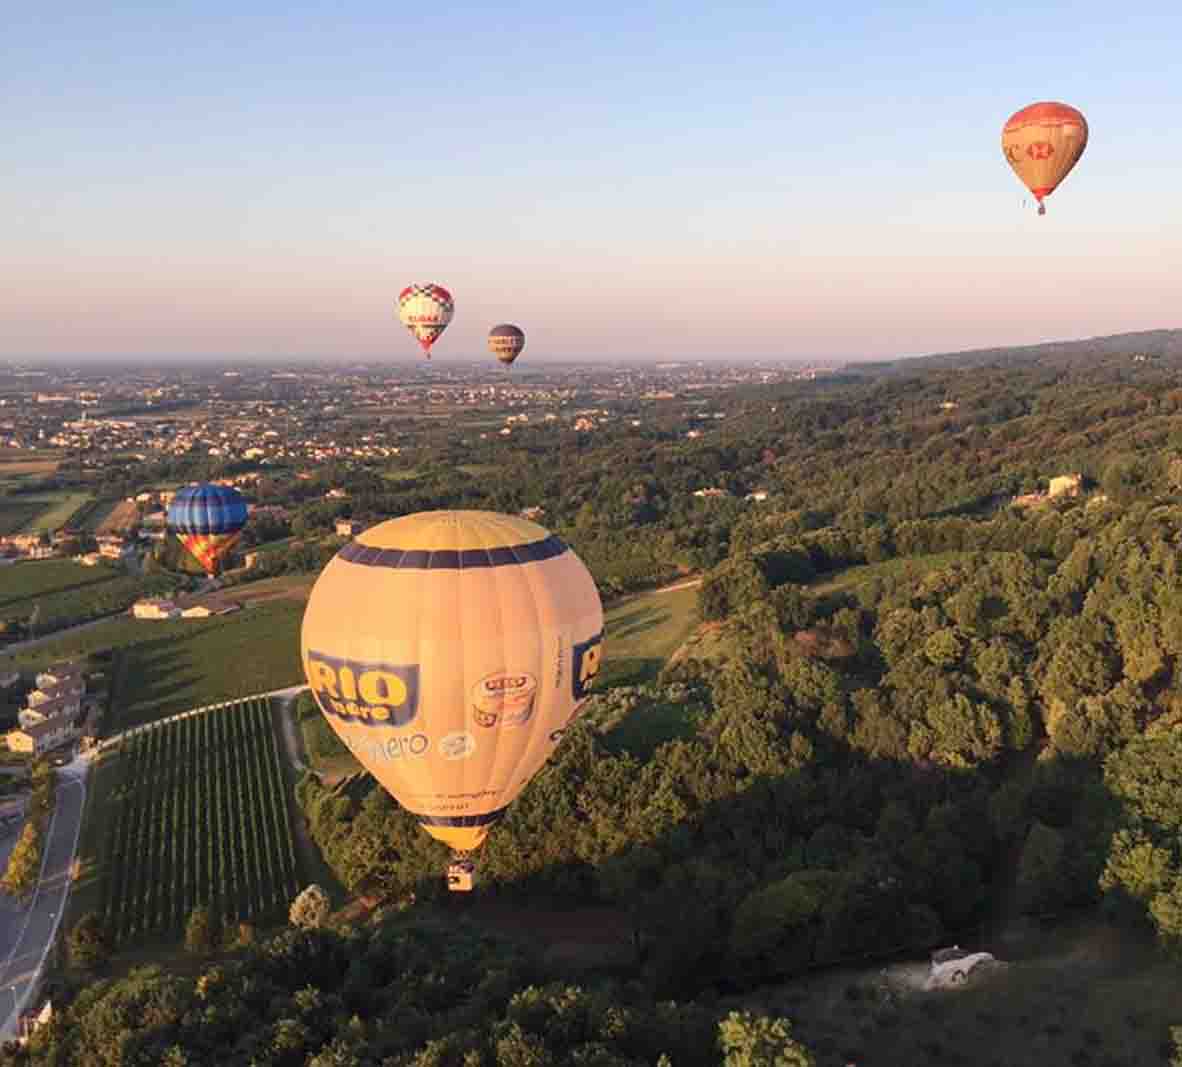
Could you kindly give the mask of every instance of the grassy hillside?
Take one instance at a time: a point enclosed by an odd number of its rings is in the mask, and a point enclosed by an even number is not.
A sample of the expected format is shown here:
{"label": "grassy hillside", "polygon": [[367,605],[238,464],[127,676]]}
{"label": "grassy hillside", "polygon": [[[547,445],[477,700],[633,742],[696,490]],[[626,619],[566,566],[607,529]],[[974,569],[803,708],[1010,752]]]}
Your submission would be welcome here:
{"label": "grassy hillside", "polygon": [[668,591],[656,590],[624,598],[611,607],[605,614],[604,664],[596,688],[635,684],[654,679],[669,657],[682,643],[697,624],[697,586],[688,586]]}
{"label": "grassy hillside", "polygon": [[301,682],[302,676],[299,655],[299,628],[304,606],[291,600],[276,600],[251,606],[235,614],[201,619],[158,621],[123,617],[103,621],[48,641],[30,650],[0,656],[0,669],[16,667],[27,671],[64,658],[73,658],[106,648],[120,653],[111,711],[103,729],[109,733],[154,720],[192,707],[245,696]]}
{"label": "grassy hillside", "polygon": [[141,625],[169,627],[169,631],[137,642],[124,649],[118,686],[106,727],[107,732],[118,731],[198,706],[280,688],[303,681],[299,655],[299,629],[303,611],[300,605],[281,600],[258,605],[228,616]]}

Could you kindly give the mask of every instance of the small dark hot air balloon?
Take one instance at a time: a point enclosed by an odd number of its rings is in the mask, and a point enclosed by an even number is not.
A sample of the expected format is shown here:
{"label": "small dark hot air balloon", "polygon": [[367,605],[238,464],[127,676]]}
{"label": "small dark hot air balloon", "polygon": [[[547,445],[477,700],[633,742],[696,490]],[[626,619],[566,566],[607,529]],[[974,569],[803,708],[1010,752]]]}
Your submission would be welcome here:
{"label": "small dark hot air balloon", "polygon": [[491,329],[488,336],[488,347],[498,361],[508,367],[514,362],[525,346],[525,334],[518,326],[510,324],[500,324]]}

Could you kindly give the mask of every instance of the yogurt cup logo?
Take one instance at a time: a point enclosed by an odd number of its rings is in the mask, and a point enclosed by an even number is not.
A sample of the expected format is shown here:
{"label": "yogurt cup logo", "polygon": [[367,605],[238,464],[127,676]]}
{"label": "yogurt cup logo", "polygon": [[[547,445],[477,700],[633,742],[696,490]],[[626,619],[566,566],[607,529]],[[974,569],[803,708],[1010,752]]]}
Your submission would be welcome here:
{"label": "yogurt cup logo", "polygon": [[446,734],[438,743],[439,750],[445,759],[454,761],[469,758],[476,750],[476,741],[471,733],[463,731]]}
{"label": "yogurt cup logo", "polygon": [[473,688],[471,694],[474,718],[478,725],[489,729],[501,722],[506,726],[521,726],[528,722],[533,714],[537,683],[533,675],[522,672],[496,672],[481,679]]}

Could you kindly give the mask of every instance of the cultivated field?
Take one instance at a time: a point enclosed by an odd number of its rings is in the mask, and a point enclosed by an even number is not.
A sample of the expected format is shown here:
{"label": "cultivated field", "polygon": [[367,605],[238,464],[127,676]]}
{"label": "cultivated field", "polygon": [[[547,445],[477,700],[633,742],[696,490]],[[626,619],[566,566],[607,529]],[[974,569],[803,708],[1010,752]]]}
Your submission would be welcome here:
{"label": "cultivated field", "polygon": [[42,504],[42,512],[26,524],[25,532],[52,532],[66,525],[74,514],[90,502],[91,494],[84,492],[63,492],[41,495],[37,498]]}
{"label": "cultivated field", "polygon": [[304,605],[290,600],[276,600],[228,616],[162,621],[133,619],[127,616],[106,620],[49,640],[30,650],[0,655],[0,670],[16,668],[26,670],[108,648],[118,651],[111,711],[104,728],[109,733],[152,721],[190,708],[283,687],[303,681],[299,655],[299,627]]}
{"label": "cultivated field", "polygon": [[121,783],[104,815],[106,834],[102,863],[102,911],[112,935],[121,943],[159,934],[180,934],[193,907],[206,905],[225,922],[281,920],[299,885],[281,770],[268,700],[250,700],[158,725],[124,742],[120,753]]}
{"label": "cultivated field", "polygon": [[161,590],[167,583],[166,579],[133,577],[105,563],[90,568],[64,559],[17,563],[6,569],[0,588],[0,620],[26,620],[36,608],[39,616],[36,627],[39,634],[125,609],[139,597]]}
{"label": "cultivated field", "polygon": [[0,537],[22,532],[28,524],[36,520],[44,509],[44,503],[34,498],[9,496],[2,496],[0,500]]}
{"label": "cultivated field", "polygon": [[[304,605],[292,601],[276,600],[226,616],[165,622],[140,621],[144,638],[121,653],[117,688],[106,730],[112,732],[153,721],[189,708],[289,686],[304,681],[299,652],[299,630]],[[168,627],[168,632],[158,631],[156,627]]]}
{"label": "cultivated field", "polygon": [[53,453],[37,453],[26,450],[0,449],[0,485],[9,484],[19,485],[23,482],[49,477],[56,473],[60,461]]}

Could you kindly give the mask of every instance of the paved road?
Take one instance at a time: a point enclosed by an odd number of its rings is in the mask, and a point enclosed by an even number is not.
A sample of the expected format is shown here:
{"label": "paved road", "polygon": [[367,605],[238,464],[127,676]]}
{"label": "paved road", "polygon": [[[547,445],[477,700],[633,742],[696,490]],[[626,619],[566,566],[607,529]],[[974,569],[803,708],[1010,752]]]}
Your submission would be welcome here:
{"label": "paved road", "polygon": [[77,845],[85,797],[84,780],[88,765],[85,759],[78,759],[59,770],[55,808],[47,834],[40,882],[26,906],[20,906],[6,897],[0,898],[0,1016],[4,1020],[0,1028],[0,1043],[14,1038],[18,1012],[32,1009],[35,1005],[27,1004],[42,968],[64,912],[70,885],[70,871]]}

